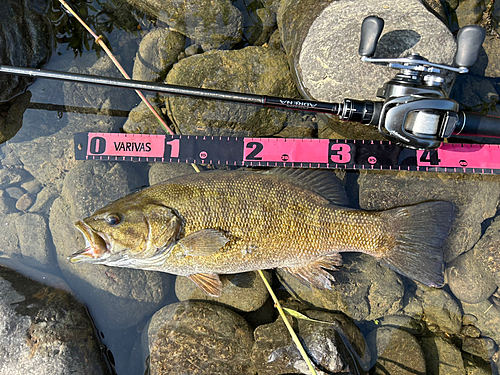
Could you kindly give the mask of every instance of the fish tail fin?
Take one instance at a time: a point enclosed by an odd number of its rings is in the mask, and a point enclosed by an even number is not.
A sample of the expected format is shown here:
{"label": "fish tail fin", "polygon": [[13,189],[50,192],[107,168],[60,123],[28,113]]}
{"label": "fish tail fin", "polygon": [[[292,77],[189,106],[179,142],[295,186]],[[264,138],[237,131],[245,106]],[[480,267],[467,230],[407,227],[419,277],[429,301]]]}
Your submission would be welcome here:
{"label": "fish tail fin", "polygon": [[454,205],[450,202],[436,201],[391,209],[381,212],[381,216],[388,225],[388,233],[392,233],[391,245],[384,255],[379,258],[380,262],[389,268],[403,275],[432,287],[440,287],[444,285],[443,272],[443,256],[442,245],[449,232],[453,218]]}

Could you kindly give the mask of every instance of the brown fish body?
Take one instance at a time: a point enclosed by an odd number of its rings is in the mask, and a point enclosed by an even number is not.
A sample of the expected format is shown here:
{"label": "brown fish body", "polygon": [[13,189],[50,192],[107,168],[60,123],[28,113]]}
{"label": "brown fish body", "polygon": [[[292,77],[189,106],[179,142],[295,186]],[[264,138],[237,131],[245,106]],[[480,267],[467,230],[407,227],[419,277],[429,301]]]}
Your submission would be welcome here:
{"label": "brown fish body", "polygon": [[[231,172],[210,172],[184,176],[145,189],[114,202],[84,220],[86,231],[105,239],[111,259],[97,263],[162,271],[189,277],[209,293],[217,294],[204,284],[206,275],[213,278],[218,274],[229,274],[269,268],[282,268],[300,279],[321,288],[328,288],[333,278],[325,269],[335,270],[341,262],[338,252],[359,251],[374,256],[399,272],[407,274],[400,264],[405,253],[420,244],[414,242],[418,239],[426,250],[424,256],[430,256],[432,261],[440,262],[438,272],[435,264],[430,274],[420,278],[429,285],[441,283],[442,256],[439,251],[450,225],[452,208],[448,202],[433,202],[378,212],[356,210],[331,203],[345,203],[345,194],[337,180],[325,179],[326,172],[282,170],[271,174],[235,171]],[[110,227],[108,222],[110,215],[118,216],[120,223]],[[427,261],[417,259],[413,266],[418,267]],[[312,188],[311,183],[322,185],[320,189]]]}

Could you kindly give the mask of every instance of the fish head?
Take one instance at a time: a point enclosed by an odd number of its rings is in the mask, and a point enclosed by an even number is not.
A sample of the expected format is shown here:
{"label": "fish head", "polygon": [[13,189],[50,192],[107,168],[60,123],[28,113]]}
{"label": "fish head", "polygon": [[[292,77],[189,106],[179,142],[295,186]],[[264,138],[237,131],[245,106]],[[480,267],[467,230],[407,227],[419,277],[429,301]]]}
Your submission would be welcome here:
{"label": "fish head", "polygon": [[89,217],[75,223],[76,228],[82,233],[85,238],[87,245],[84,249],[78,251],[68,257],[71,262],[83,262],[130,267],[130,262],[136,263],[142,259],[148,259],[165,251],[173,246],[178,239],[183,226],[183,221],[181,217],[174,209],[155,202],[138,202],[118,200],[99,210]]}

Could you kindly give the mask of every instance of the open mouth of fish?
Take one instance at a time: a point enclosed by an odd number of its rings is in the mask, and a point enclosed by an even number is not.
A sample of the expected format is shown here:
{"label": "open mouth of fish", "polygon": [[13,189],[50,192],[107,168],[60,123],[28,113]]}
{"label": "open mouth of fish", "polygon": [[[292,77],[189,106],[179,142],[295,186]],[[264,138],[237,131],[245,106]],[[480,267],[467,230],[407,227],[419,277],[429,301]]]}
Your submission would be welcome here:
{"label": "open mouth of fish", "polygon": [[79,221],[74,224],[82,233],[86,241],[86,246],[85,248],[74,253],[67,258],[73,263],[84,261],[88,262],[99,258],[108,251],[110,246],[109,241],[94,230],[82,221]]}

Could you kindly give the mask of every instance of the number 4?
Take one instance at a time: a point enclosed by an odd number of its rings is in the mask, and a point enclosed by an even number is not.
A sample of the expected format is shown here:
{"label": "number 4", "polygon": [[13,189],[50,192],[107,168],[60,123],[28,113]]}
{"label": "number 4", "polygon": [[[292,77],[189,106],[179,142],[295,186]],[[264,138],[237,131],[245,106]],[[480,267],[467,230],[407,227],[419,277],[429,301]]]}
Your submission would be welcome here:
{"label": "number 4", "polygon": [[425,150],[422,154],[420,158],[420,162],[426,162],[431,164],[429,165],[439,165],[441,161],[442,160],[438,158],[438,150],[434,150],[430,151],[429,150]]}

